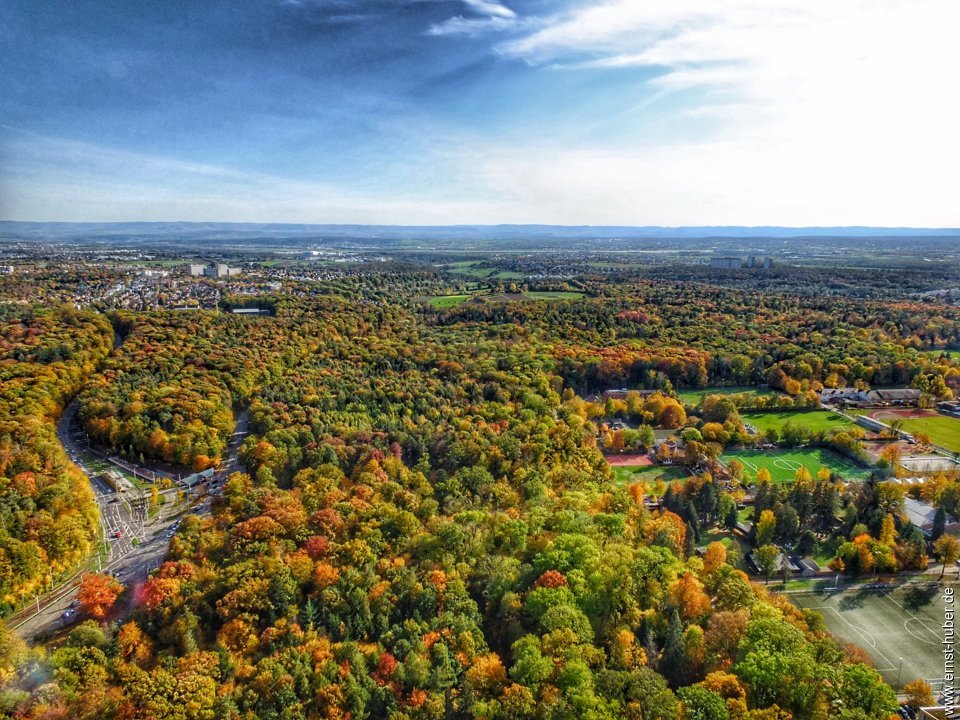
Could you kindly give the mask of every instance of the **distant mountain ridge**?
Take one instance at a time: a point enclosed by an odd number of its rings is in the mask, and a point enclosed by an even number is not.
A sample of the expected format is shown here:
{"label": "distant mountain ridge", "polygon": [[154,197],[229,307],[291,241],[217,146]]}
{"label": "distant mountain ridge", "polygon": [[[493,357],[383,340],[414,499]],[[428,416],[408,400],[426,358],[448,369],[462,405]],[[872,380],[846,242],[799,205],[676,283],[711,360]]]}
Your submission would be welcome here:
{"label": "distant mountain ridge", "polygon": [[862,226],[828,227],[740,226],[573,226],[530,224],[415,226],[391,225],[180,222],[133,222],[99,223],[45,222],[0,221],[0,238],[31,240],[107,239],[164,236],[182,239],[218,239],[259,237],[286,238],[432,239],[626,239],[793,238],[902,238],[917,237],[934,238],[960,236],[960,228],[893,228]]}

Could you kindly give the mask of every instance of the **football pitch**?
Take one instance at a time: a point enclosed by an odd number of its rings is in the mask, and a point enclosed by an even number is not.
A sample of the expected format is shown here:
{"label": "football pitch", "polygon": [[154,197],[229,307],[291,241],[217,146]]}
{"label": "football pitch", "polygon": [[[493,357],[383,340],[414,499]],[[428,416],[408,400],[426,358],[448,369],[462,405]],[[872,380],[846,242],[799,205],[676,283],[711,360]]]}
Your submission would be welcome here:
{"label": "football pitch", "polygon": [[823,432],[827,433],[836,430],[848,431],[856,425],[845,417],[837,413],[824,410],[808,410],[804,411],[794,411],[743,413],[742,420],[762,432],[772,428],[781,430],[786,423],[791,423],[812,433]]}
{"label": "football pitch", "polygon": [[870,417],[888,424],[895,421],[900,421],[903,430],[912,434],[926,433],[932,442],[941,446],[953,452],[960,452],[960,419],[938,413],[932,410],[916,409],[900,409],[895,408],[872,411],[868,413]]}
{"label": "football pitch", "polygon": [[[946,603],[944,589],[934,582],[924,585],[877,591],[858,589],[832,593],[791,594],[789,599],[801,608],[818,611],[823,615],[827,629],[842,642],[857,645],[869,654],[875,667],[889,684],[895,688],[899,678],[900,689],[911,680],[924,679],[937,691],[942,685],[944,678],[943,640]],[[951,608],[960,601],[955,598]],[[955,638],[960,644],[960,635]]]}
{"label": "football pitch", "polygon": [[739,460],[745,467],[747,480],[753,481],[760,467],[765,467],[770,473],[772,481],[778,483],[792,482],[799,467],[805,467],[814,478],[821,467],[827,467],[835,474],[846,480],[862,480],[869,476],[869,470],[859,466],[836,453],[822,448],[805,448],[789,450],[737,450],[725,452],[720,459],[725,463],[733,459]]}

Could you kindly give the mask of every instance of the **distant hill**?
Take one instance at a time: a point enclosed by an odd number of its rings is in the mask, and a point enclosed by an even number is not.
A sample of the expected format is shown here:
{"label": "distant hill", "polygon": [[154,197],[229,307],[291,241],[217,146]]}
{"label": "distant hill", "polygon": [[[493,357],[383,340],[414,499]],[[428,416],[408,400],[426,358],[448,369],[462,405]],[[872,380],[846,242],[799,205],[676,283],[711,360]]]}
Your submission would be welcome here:
{"label": "distant hill", "polygon": [[0,238],[28,240],[128,240],[140,238],[148,241],[162,237],[169,240],[287,239],[347,238],[393,240],[434,239],[498,240],[603,239],[721,239],[862,238],[939,238],[960,236],[960,228],[887,228],[860,226],[846,227],[707,226],[699,227],[514,225],[471,225],[425,226],[309,224],[165,222],[96,223],[32,222],[0,221]]}

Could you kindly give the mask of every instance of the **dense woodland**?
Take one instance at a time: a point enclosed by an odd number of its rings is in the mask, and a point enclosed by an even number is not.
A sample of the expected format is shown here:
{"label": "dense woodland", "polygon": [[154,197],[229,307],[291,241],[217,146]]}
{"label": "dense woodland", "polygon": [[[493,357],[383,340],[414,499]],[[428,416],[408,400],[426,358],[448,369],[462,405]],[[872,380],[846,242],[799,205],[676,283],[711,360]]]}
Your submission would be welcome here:
{"label": "dense woodland", "polygon": [[[459,718],[771,720],[886,718],[896,707],[894,695],[857,649],[841,647],[826,633],[821,618],[750,582],[718,543],[693,553],[701,526],[728,521],[729,501],[708,467],[725,444],[747,440],[734,402],[689,409],[673,398],[674,391],[719,383],[773,386],[802,408],[820,386],[909,384],[939,398],[960,390],[958,364],[916,350],[960,342],[960,310],[927,304],[808,298],[673,282],[592,283],[591,296],[580,300],[471,303],[436,311],[402,291],[409,282],[421,290],[431,276],[411,273],[301,286],[298,295],[271,298],[276,316],[251,318],[209,313],[116,313],[110,318],[126,342],[94,371],[109,346],[106,320],[68,312],[50,315],[54,336],[86,332],[82,367],[38,417],[53,418],[85,373],[93,374],[80,395],[82,421],[93,438],[129,456],[203,468],[220,463],[236,410],[249,409],[252,433],[240,452],[247,472],[231,475],[209,518],[188,517],[173,540],[168,561],[133,595],[137,610],[118,623],[80,625],[48,652],[3,636],[3,710],[37,718]],[[888,543],[890,557],[910,551],[911,531],[890,537],[884,482],[867,484],[860,495],[842,496],[833,478],[821,476],[781,490],[761,482],[756,520],[759,548],[791,531],[790,512],[821,519],[814,532],[849,536],[851,564],[871,542]],[[598,424],[617,414],[647,427],[687,432],[692,480],[655,511],[645,506],[643,485],[618,486],[599,449]],[[581,396],[623,385],[660,390],[654,397],[605,408]],[[82,491],[83,481],[61,464],[55,470]]]}
{"label": "dense woodland", "polygon": [[75,568],[91,551],[99,533],[97,511],[87,478],[70,462],[56,438],[55,423],[65,404],[97,368],[112,346],[113,333],[107,320],[95,314],[63,308],[49,309],[0,306],[0,608],[6,614],[25,598],[48,587],[65,572]]}

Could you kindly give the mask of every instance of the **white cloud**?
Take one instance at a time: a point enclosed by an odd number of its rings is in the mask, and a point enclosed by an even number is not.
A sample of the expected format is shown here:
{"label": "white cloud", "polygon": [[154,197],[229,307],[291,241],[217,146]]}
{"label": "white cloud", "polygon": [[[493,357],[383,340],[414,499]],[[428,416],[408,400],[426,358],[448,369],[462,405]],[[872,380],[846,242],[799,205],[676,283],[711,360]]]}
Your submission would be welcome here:
{"label": "white cloud", "polygon": [[[738,0],[720,2],[697,0],[614,0],[550,18],[543,28],[497,47],[504,56],[561,69],[606,68],[613,72],[642,67],[659,71],[649,83],[662,92],[676,93],[676,114],[714,120],[710,142],[678,142],[646,148],[548,150],[541,160],[552,165],[540,187],[541,201],[560,206],[584,197],[584,206],[603,207],[631,221],[671,222],[960,224],[960,207],[951,199],[952,175],[960,164],[960,95],[953,90],[960,61],[960,45],[954,39],[960,23],[960,5],[952,0]],[[505,164],[519,187],[541,174],[515,157]],[[632,212],[624,194],[638,198]]]}
{"label": "white cloud", "polygon": [[456,16],[439,23],[434,23],[428,27],[426,34],[432,36],[463,36],[476,37],[491,32],[509,30],[515,28],[518,21],[514,18],[501,17],[467,18]]}
{"label": "white cloud", "polygon": [[[554,141],[549,128],[569,129],[552,116],[541,132],[510,126],[498,135],[481,125],[472,137],[441,123],[430,131],[437,152],[426,158],[384,158],[408,172],[408,184],[371,177],[361,190],[126,154],[100,148],[25,139],[8,145],[0,182],[0,216],[47,219],[171,219],[402,223],[530,223],[706,225],[720,224],[960,226],[955,177],[960,164],[960,95],[955,90],[960,48],[954,37],[960,24],[960,2],[939,0],[613,0],[547,18],[511,17],[497,11],[472,20],[455,18],[433,32],[476,34],[497,24],[527,33],[497,46],[502,55],[541,67],[546,89],[554,72],[592,72],[591,80],[654,66],[653,102],[649,91],[623,97],[622,133],[588,141],[572,132]],[[670,140],[629,131],[631,125],[653,116],[661,126],[688,121],[699,129],[696,137],[673,131]]]}
{"label": "white cloud", "polygon": [[517,14],[511,9],[495,0],[462,0],[465,5],[482,17],[467,18],[458,15],[439,23],[434,23],[428,27],[426,34],[433,36],[465,36],[474,37],[488,33],[521,28],[527,23],[520,23]]}
{"label": "white cloud", "polygon": [[495,0],[463,0],[465,4],[476,12],[490,17],[511,18],[516,17],[516,13],[509,8]]}

